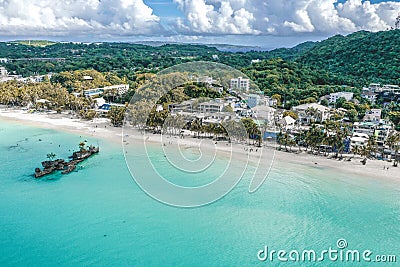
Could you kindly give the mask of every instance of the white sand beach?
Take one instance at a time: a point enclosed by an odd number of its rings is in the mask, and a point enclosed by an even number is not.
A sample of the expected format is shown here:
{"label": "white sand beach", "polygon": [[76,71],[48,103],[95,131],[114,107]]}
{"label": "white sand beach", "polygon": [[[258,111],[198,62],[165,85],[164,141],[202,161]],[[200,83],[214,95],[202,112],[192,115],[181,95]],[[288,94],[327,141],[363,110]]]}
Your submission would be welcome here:
{"label": "white sand beach", "polygon": [[[60,114],[54,113],[29,113],[27,110],[3,108],[0,111],[0,119],[7,121],[44,128],[54,129],[98,138],[121,144],[121,150],[123,133],[122,128],[112,126],[108,119],[104,118],[98,118],[91,121],[80,120],[72,115],[64,113]],[[365,166],[360,162],[359,156],[352,159],[353,155],[345,155],[345,158],[352,158],[351,161],[332,159],[303,152],[299,153],[290,153],[282,151],[275,151],[274,166],[279,166],[279,162],[287,162],[304,165],[335,169],[339,173],[355,174],[361,176],[366,176],[374,178],[382,178],[400,182],[400,168],[393,167],[392,163],[376,160],[368,160]],[[231,147],[227,142],[207,142],[209,143],[201,147],[212,150],[218,149],[221,153],[241,155],[245,158],[249,157],[250,161],[257,162],[261,149],[243,144],[233,143]],[[151,143],[171,142],[171,144],[179,144],[183,148],[198,147],[199,143],[199,139],[187,136],[183,139],[176,136],[164,136],[163,141],[159,135],[148,134],[145,141]],[[130,142],[132,146],[134,142],[143,141],[143,136],[139,131],[125,133],[125,142]],[[273,153],[270,147],[268,153]],[[253,148],[251,152],[248,151]]]}

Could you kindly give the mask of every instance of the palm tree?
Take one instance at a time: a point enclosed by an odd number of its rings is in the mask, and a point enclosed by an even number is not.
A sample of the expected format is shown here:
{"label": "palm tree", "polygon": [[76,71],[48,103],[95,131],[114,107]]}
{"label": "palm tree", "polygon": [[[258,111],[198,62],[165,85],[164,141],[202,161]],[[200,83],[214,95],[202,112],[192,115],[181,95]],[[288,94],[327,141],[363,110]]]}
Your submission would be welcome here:
{"label": "palm tree", "polygon": [[318,154],[320,153],[321,145],[323,142],[326,133],[319,127],[315,124],[312,124],[311,128],[306,132],[305,140],[306,142],[310,147],[312,154],[318,147]]}
{"label": "palm tree", "polygon": [[290,152],[292,152],[293,145],[294,147],[296,144],[295,140],[291,138],[289,138],[288,143]]}
{"label": "palm tree", "polygon": [[361,157],[363,157],[362,161],[361,161],[363,165],[366,165],[367,159],[369,156],[371,152],[370,151],[368,146],[364,145],[363,147],[362,145],[359,151]]}
{"label": "palm tree", "polygon": [[289,151],[287,147],[290,143],[291,145],[290,138],[290,137],[288,133],[286,131],[285,133],[281,133],[279,137],[278,141],[280,145],[284,145],[286,151]]}
{"label": "palm tree", "polygon": [[209,124],[204,127],[204,131],[208,133],[209,134],[209,138],[210,137],[215,135],[215,124],[211,123]]}
{"label": "palm tree", "polygon": [[259,130],[256,124],[254,122],[252,125],[251,123],[249,130],[249,135],[251,139],[252,137],[253,141],[253,145],[254,145],[254,141],[257,140],[260,135]]}
{"label": "palm tree", "polygon": [[356,155],[360,153],[360,148],[357,144],[356,147],[355,145],[353,149],[352,147],[353,157],[354,159]]}
{"label": "palm tree", "polygon": [[197,118],[193,120],[190,125],[190,130],[196,133],[197,133],[197,138],[199,138],[199,134],[202,128],[202,123],[200,119]]}
{"label": "palm tree", "polygon": [[370,153],[374,153],[374,156],[376,156],[377,148],[377,144],[376,137],[374,136],[370,136],[370,137],[367,143],[367,146],[370,152]]}
{"label": "palm tree", "polygon": [[398,132],[394,134],[393,134],[387,138],[386,143],[390,148],[392,152],[394,150],[395,152],[393,164],[393,167],[397,167],[399,162],[398,154],[400,147],[400,133]]}
{"label": "palm tree", "polygon": [[315,123],[317,121],[321,121],[321,113],[318,109],[314,108],[310,108],[312,107],[308,108],[305,112],[305,113],[310,119],[310,123]]}
{"label": "palm tree", "polygon": [[47,155],[47,159],[50,161],[52,161],[56,156],[56,154],[52,153],[48,153]]}
{"label": "palm tree", "polygon": [[395,157],[393,165],[393,167],[397,167],[400,160],[398,156],[400,146],[399,144],[400,140],[400,136],[399,135],[397,139],[397,143],[394,147],[395,151]]}
{"label": "palm tree", "polygon": [[125,115],[126,107],[120,107],[112,106],[107,115],[114,127],[119,127],[123,125],[123,123]]}
{"label": "palm tree", "polygon": [[294,139],[295,143],[298,147],[299,148],[299,152],[303,151],[301,149],[301,144],[305,141],[305,137],[304,132],[300,131],[295,135]]}
{"label": "palm tree", "polygon": [[81,152],[85,151],[85,144],[86,146],[85,142],[81,142],[80,141],[79,146]]}
{"label": "palm tree", "polygon": [[277,135],[277,141],[279,145],[278,150],[282,150],[281,149],[283,143],[282,141],[283,135],[282,128],[279,133]]}

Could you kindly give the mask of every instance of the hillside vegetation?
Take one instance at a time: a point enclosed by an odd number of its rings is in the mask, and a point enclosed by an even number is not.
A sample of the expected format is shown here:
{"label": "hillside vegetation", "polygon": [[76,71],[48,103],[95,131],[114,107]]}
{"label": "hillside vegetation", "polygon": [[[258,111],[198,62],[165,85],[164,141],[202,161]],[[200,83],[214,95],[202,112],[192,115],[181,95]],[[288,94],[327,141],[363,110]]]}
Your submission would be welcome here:
{"label": "hillside vegetation", "polygon": [[346,77],[347,82],[357,85],[361,85],[371,82],[375,82],[396,84],[400,84],[400,30],[387,31],[374,33],[362,31],[346,36],[337,35],[319,43],[309,49],[298,54],[295,60],[300,63],[304,64],[316,69],[322,69],[334,74]]}
{"label": "hillside vegetation", "polygon": [[[137,73],[155,72],[177,64],[195,61],[213,61],[223,63],[238,69],[245,69],[251,73],[252,68],[257,71],[261,66],[250,62],[256,59],[272,63],[277,61],[267,61],[272,59],[281,58],[289,64],[295,63],[297,68],[306,73],[313,71],[312,84],[320,85],[322,81],[328,84],[347,85],[361,87],[373,82],[400,84],[400,30],[387,31],[374,33],[362,31],[346,36],[337,35],[321,42],[307,42],[290,49],[282,48],[266,52],[259,51],[239,52],[223,52],[214,47],[202,45],[180,44],[167,44],[159,46],[152,46],[128,43],[104,43],[88,44],[58,43],[47,46],[28,46],[24,42],[16,43],[0,43],[0,58],[12,59],[3,65],[12,73],[20,74],[26,76],[51,72],[57,73],[65,71],[92,69],[101,72],[115,72],[120,78],[125,77],[130,80],[134,80]],[[301,79],[300,83],[309,83],[309,75],[296,77]],[[279,68],[269,73],[266,66],[262,74],[275,75]],[[277,86],[284,86],[289,83],[279,80]],[[260,84],[266,84],[265,81],[256,81]],[[286,74],[284,68],[280,75]],[[47,41],[40,41],[37,43],[42,44]],[[260,65],[270,64],[265,62]],[[259,77],[255,74],[251,77]]]}

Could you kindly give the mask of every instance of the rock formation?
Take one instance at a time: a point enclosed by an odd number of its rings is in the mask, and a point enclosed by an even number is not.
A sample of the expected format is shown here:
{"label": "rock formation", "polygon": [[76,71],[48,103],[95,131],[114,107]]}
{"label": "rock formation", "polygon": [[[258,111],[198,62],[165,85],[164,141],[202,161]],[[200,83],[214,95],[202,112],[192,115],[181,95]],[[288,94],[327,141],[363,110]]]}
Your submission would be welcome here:
{"label": "rock formation", "polygon": [[35,175],[34,173],[35,178],[40,178],[44,176],[52,173],[58,170],[63,174],[67,174],[75,170],[77,164],[83,161],[93,155],[99,152],[99,147],[90,146],[88,149],[82,149],[79,151],[75,152],[68,158],[72,159],[68,162],[62,159],[57,159],[53,161],[42,161],[43,171],[39,168],[35,168]]}

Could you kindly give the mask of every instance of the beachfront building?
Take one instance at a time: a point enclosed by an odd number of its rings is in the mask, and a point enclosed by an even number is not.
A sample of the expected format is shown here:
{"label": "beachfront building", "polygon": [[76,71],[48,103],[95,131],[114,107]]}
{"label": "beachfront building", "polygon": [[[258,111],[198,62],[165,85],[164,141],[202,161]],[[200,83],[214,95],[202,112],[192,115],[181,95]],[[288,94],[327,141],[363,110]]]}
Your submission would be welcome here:
{"label": "beachfront building", "polygon": [[249,108],[253,108],[259,105],[261,100],[261,99],[260,95],[252,94],[250,94],[247,99],[247,104]]}
{"label": "beachfront building", "polygon": [[384,85],[373,83],[374,84],[370,84],[368,88],[365,88],[363,89],[371,92],[379,93],[396,92],[400,92],[400,86],[396,85]]}
{"label": "beachfront building", "polygon": [[296,120],[293,118],[289,116],[286,116],[282,118],[279,122],[280,126],[285,130],[293,129],[295,126]]}
{"label": "beachfront building", "polygon": [[215,112],[217,113],[212,113],[208,114],[203,117],[202,118],[202,122],[204,125],[213,124],[217,124],[226,121],[231,120],[235,118],[235,114],[227,112]]}
{"label": "beachfront building", "polygon": [[122,104],[110,103],[106,103],[102,105],[101,105],[98,110],[101,113],[106,113],[110,111],[112,107],[122,107],[126,106]]}
{"label": "beachfront building", "polygon": [[260,105],[251,109],[253,119],[255,119],[261,123],[259,124],[273,124],[274,122],[275,115],[276,109],[273,108],[268,106]]}
{"label": "beachfront building", "polygon": [[366,121],[370,122],[379,123],[381,119],[382,110],[380,109],[372,109],[368,111],[367,111],[363,120]]}
{"label": "beachfront building", "polygon": [[329,103],[336,103],[337,100],[341,98],[347,99],[345,100],[347,101],[351,101],[353,99],[354,93],[350,92],[339,92],[335,93],[331,93],[329,96]]}
{"label": "beachfront building", "polygon": [[129,85],[127,84],[119,84],[121,85],[117,85],[107,86],[102,88],[98,88],[90,89],[84,91],[84,96],[87,97],[96,97],[101,95],[107,92],[114,91],[118,94],[121,95],[127,93],[129,90]]}
{"label": "beachfront building", "polygon": [[169,111],[172,113],[177,113],[188,112],[192,113],[192,112],[196,111],[194,105],[196,103],[196,99],[192,99],[190,100],[184,101],[180,103],[176,103],[170,104],[168,106]]}
{"label": "beachfront building", "polygon": [[232,78],[230,81],[230,89],[232,90],[239,89],[247,91],[249,91],[250,87],[250,79],[245,78],[241,77],[237,77],[239,78]]}
{"label": "beachfront building", "polygon": [[276,107],[278,104],[278,100],[267,96],[265,98],[264,96],[264,101],[266,105],[272,107]]}
{"label": "beachfront building", "polygon": [[363,96],[361,97],[368,100],[373,104],[375,103],[378,96],[379,95],[375,93],[370,91],[363,91],[361,96]]}
{"label": "beachfront building", "polygon": [[52,76],[51,72],[50,74],[43,75],[31,76],[27,78],[23,78],[26,79],[25,82],[26,84],[26,82],[39,83],[43,82],[47,79],[48,80],[50,80]]}
{"label": "beachfront building", "polygon": [[395,92],[399,92],[400,90],[400,86],[396,85],[383,85],[383,86],[380,91],[383,92],[390,92],[394,93]]}
{"label": "beachfront building", "polygon": [[27,77],[23,77],[20,75],[10,75],[7,70],[3,67],[0,67],[0,82],[5,82],[13,80],[18,82],[27,83],[38,83],[43,82],[47,79],[50,80],[53,74],[39,75]]}
{"label": "beachfront building", "polygon": [[376,138],[377,143],[379,146],[383,146],[393,129],[391,125],[385,123],[381,123],[383,124],[378,125],[375,129],[374,135]]}
{"label": "beachfront building", "polygon": [[89,89],[84,91],[84,96],[87,97],[96,97],[102,95],[104,92],[102,88],[97,88],[95,89]]}
{"label": "beachfront building", "polygon": [[[386,140],[390,134],[393,130],[391,123],[381,119],[379,120],[358,122],[354,123],[353,133],[358,135],[362,135],[370,137],[374,136],[376,141],[379,146],[383,146]],[[376,119],[379,115],[379,111],[376,111]]]}
{"label": "beachfront building", "polygon": [[122,95],[128,92],[129,90],[129,85],[127,84],[118,84],[120,85],[115,85],[107,86],[103,88],[102,88],[104,92],[111,91],[115,91],[118,93],[116,94]]}
{"label": "beachfront building", "polygon": [[365,134],[369,136],[372,136],[374,133],[376,124],[372,122],[364,122],[358,123],[360,122],[355,122],[353,126],[353,132],[356,133],[360,133]]}
{"label": "beachfront building", "polygon": [[315,103],[309,103],[293,107],[292,110],[296,112],[298,114],[299,118],[298,120],[302,123],[309,124],[312,122],[322,122],[330,118],[330,109],[322,105]]}
{"label": "beachfront building", "polygon": [[367,134],[356,132],[355,132],[350,139],[351,150],[352,149],[355,147],[361,147],[367,145],[369,139],[369,135]]}
{"label": "beachfront building", "polygon": [[221,86],[211,86],[212,90],[213,89],[220,94],[222,94],[224,92],[224,88]]}
{"label": "beachfront building", "polygon": [[213,113],[222,112],[223,108],[229,104],[223,102],[219,99],[215,99],[210,101],[204,102],[199,105],[199,112],[202,113]]}
{"label": "beachfront building", "polygon": [[370,91],[374,91],[372,92],[380,90],[381,86],[381,84],[373,83],[371,83],[368,88],[369,90]]}

